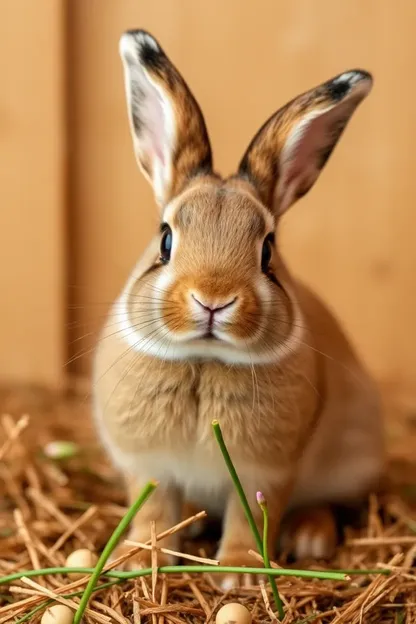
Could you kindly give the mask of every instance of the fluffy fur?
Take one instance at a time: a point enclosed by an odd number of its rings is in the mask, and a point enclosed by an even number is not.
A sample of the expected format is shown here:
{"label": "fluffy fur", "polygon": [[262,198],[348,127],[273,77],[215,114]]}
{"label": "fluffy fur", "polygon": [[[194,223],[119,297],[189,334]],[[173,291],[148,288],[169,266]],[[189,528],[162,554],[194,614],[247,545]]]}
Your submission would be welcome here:
{"label": "fluffy fur", "polygon": [[184,501],[192,501],[224,516],[223,533],[218,555],[223,563],[249,564],[248,550],[255,546],[212,434],[211,420],[218,418],[231,454],[256,515],[255,492],[261,488],[268,500],[271,521],[270,540],[275,543],[282,516],[289,508],[299,512],[291,534],[293,552],[303,556],[325,556],[334,545],[335,527],[329,504],[356,502],[378,481],[383,465],[383,439],[377,391],[333,316],[312,292],[291,277],[280,255],[277,234],[280,215],[313,185],[356,107],[371,89],[371,75],[359,70],[347,72],[298,97],[274,114],[252,140],[235,175],[224,180],[213,171],[211,149],[203,117],[188,87],[154,38],[142,31],[131,31],[122,36],[120,48],[124,66],[129,116],[137,160],[154,187],[161,212],[161,228],[134,269],[109,316],[96,350],[94,378],[96,423],[101,436],[113,460],[125,476],[131,500],[149,478],[160,480],[160,486],[131,526],[132,538],[141,541],[148,538],[149,520],[156,520],[160,532],[178,521]]}

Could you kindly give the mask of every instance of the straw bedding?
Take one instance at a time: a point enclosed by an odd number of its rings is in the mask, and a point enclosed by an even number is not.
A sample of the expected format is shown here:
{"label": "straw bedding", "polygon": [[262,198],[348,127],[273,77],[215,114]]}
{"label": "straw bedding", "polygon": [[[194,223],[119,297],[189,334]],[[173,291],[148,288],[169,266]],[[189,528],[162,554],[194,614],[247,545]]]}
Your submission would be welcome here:
{"label": "straw bedding", "polygon": [[[0,394],[0,546],[0,577],[24,570],[64,565],[67,555],[77,548],[86,548],[99,552],[126,511],[122,489],[115,474],[97,444],[89,415],[89,401],[78,391],[55,394],[37,389],[1,389]],[[345,541],[330,564],[308,561],[296,563],[296,567],[306,569],[389,569],[390,575],[364,574],[353,575],[347,582],[284,578],[278,579],[278,585],[285,607],[284,624],[314,622],[319,624],[416,623],[416,555],[416,414],[411,406],[398,410],[389,405],[387,424],[390,462],[385,492],[371,496],[363,527],[346,529]],[[165,624],[185,622],[200,624],[214,621],[217,607],[227,601],[241,601],[249,607],[255,622],[270,622],[275,617],[270,607],[271,595],[268,586],[239,590],[225,594],[217,587],[214,574],[164,576],[159,573],[151,578],[130,580],[95,593],[84,621],[104,624],[108,622]],[[8,585],[0,585],[0,622],[40,621],[46,601],[52,596],[59,596],[84,589],[86,580],[75,582],[63,574],[15,581]],[[43,452],[48,443],[57,440],[74,440],[80,450],[73,458],[59,461],[48,459]],[[208,539],[198,543],[183,543],[183,554],[206,558],[213,556],[215,543]],[[73,607],[78,603],[79,597],[68,598]],[[253,556],[253,565],[259,564]]]}

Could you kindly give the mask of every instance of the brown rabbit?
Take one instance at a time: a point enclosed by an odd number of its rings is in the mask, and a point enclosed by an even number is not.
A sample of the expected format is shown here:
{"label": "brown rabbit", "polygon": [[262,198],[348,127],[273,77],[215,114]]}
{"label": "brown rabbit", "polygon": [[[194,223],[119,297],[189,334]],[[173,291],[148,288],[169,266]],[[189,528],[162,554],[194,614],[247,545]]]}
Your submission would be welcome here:
{"label": "brown rabbit", "polygon": [[[291,277],[279,253],[277,230],[282,214],[312,187],[357,106],[372,88],[371,74],[361,70],[348,71],[295,98],[271,117],[252,140],[234,176],[224,179],[214,172],[210,144],[203,116],[187,85],[155,39],[143,30],[125,32],[120,43],[132,136],[138,163],[152,185],[160,208],[160,230],[132,272],[107,321],[95,357],[95,416],[99,431],[112,459],[125,476],[130,502],[150,478],[159,480],[159,487],[134,520],[130,537],[141,542],[149,538],[149,520],[156,520],[158,533],[178,522],[184,501],[192,501],[224,517],[218,557],[224,564],[254,565],[248,552],[255,544],[212,434],[211,421],[217,418],[255,515],[261,522],[254,494],[261,489],[268,501],[270,517],[270,545],[275,546],[282,517],[290,509],[294,514],[288,535],[295,556],[320,558],[330,555],[335,543],[335,523],[330,505],[358,502],[378,482],[383,466],[383,440],[378,393],[333,316],[313,293]],[[177,537],[172,535],[166,546],[177,549]]]}

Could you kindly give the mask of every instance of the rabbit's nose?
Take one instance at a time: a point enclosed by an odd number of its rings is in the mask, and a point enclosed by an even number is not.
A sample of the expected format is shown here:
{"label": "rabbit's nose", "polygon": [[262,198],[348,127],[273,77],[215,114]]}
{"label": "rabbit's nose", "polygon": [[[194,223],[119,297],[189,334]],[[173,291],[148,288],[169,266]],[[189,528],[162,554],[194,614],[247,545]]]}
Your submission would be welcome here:
{"label": "rabbit's nose", "polygon": [[225,310],[229,308],[237,301],[237,297],[233,297],[233,298],[226,302],[210,302],[204,299],[199,295],[192,293],[192,297],[195,302],[202,308],[208,312],[212,315],[218,312]]}

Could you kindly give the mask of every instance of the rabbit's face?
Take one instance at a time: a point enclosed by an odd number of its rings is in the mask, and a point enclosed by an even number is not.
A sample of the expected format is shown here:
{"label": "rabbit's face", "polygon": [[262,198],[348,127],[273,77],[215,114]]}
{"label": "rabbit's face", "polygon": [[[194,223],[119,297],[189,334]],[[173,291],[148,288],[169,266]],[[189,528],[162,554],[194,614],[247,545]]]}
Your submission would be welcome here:
{"label": "rabbit's face", "polygon": [[355,109],[372,87],[371,75],[361,70],[348,71],[297,97],[270,117],[251,141],[234,176],[224,181],[214,172],[210,142],[201,110],[184,80],[155,39],[145,31],[129,31],[122,36],[119,46],[123,62],[130,124],[137,161],[152,185],[161,211],[160,233],[152,262],[131,277],[122,297],[121,310],[123,328],[131,346],[138,351],[162,358],[215,358],[232,363],[263,363],[276,361],[297,346],[302,329],[302,319],[291,290],[291,282],[277,253],[274,235],[279,218],[298,198],[306,194],[317,179]]}
{"label": "rabbit's face", "polygon": [[129,305],[131,320],[138,319],[138,329],[145,325],[136,335],[136,340],[147,340],[157,346],[162,357],[215,357],[232,362],[269,361],[275,359],[277,353],[292,335],[294,308],[289,298],[288,289],[282,283],[284,270],[276,252],[274,218],[250,190],[250,186],[232,178],[228,183],[209,177],[192,186],[169,204],[163,214],[160,236],[160,249],[153,268],[133,285]]}

